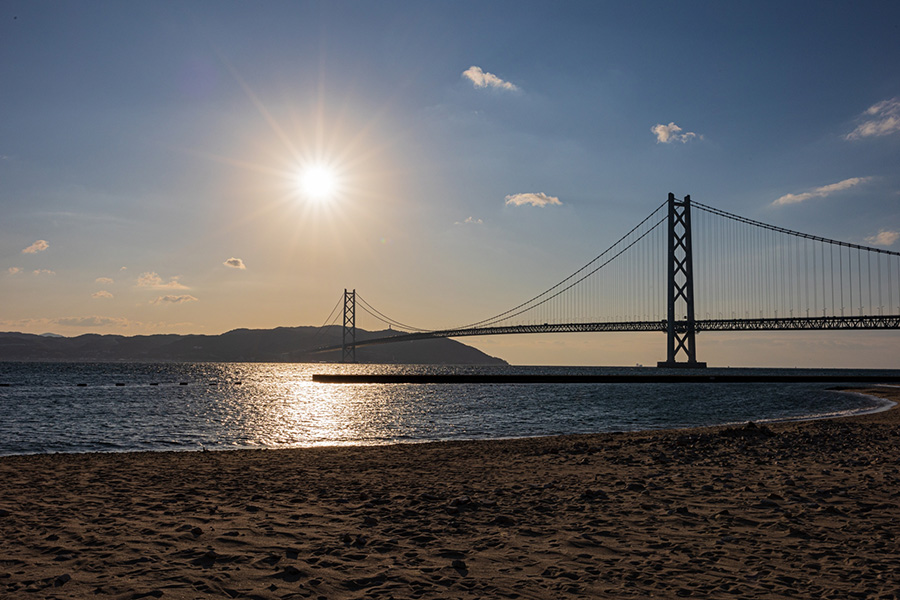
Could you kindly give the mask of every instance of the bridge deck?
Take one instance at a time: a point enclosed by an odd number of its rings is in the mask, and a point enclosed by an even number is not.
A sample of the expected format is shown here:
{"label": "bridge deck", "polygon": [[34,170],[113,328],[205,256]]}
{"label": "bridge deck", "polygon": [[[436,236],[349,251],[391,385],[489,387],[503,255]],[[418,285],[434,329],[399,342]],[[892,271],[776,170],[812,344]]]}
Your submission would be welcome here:
{"label": "bridge deck", "polygon": [[[428,332],[408,333],[399,332],[395,335],[356,341],[356,347],[381,344],[405,342],[427,339],[498,335],[550,333],[631,332],[666,332],[666,320],[651,321],[602,322],[522,325],[441,330]],[[900,329],[900,315],[883,316],[845,316],[727,319],[697,319],[694,324],[695,332],[724,331],[779,331],[802,330],[861,330]],[[675,325],[683,330],[687,326],[683,321]],[[338,349],[342,346],[332,346],[319,351]]]}

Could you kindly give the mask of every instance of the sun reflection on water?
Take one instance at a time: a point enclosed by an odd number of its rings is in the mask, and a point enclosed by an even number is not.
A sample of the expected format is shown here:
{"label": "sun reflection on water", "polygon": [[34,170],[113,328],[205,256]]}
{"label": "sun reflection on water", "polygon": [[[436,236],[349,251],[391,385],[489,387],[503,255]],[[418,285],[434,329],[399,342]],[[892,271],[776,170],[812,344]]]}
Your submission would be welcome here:
{"label": "sun reflection on water", "polygon": [[369,365],[234,364],[10,364],[0,364],[0,376],[13,384],[0,389],[0,404],[5,411],[0,423],[0,455],[51,452],[279,448],[331,445],[374,445],[407,442],[513,437],[690,426],[815,415],[864,408],[865,399],[832,393],[817,385],[600,384],[528,385],[502,384],[442,384],[427,385],[327,384],[311,382],[313,372],[464,372],[468,369],[484,373],[484,368]]}
{"label": "sun reflection on water", "polygon": [[338,442],[343,443],[354,443],[361,433],[358,424],[361,418],[359,401],[351,389],[329,389],[328,386],[308,381],[296,381],[288,384],[286,392],[291,401],[282,405],[284,413],[280,415],[284,430],[284,435],[296,443],[315,445]]}
{"label": "sun reflection on water", "polygon": [[252,374],[239,393],[227,400],[229,416],[239,419],[246,443],[262,446],[303,446],[389,443],[397,432],[390,430],[397,425],[396,413],[399,407],[391,400],[391,394],[382,387],[365,385],[336,386],[312,382],[311,375],[317,369],[311,365],[267,365],[255,367],[265,373]]}

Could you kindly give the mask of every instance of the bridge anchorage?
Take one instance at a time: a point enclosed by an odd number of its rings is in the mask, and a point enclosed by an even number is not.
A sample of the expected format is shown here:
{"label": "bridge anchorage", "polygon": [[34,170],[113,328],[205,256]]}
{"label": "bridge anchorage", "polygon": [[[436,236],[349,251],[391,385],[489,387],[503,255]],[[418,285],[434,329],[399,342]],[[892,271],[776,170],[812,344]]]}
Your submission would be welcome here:
{"label": "bridge anchorage", "polygon": [[[341,349],[343,362],[356,362],[356,347],[436,338],[533,333],[657,332],[666,334],[666,360],[656,363],[660,368],[703,368],[707,364],[697,360],[696,334],[708,331],[900,330],[900,252],[823,238],[744,218],[670,193],[666,202],[591,261],[541,293],[497,315],[461,327],[429,330],[411,327],[378,311],[355,291],[344,290],[342,345],[320,348],[316,352]],[[392,330],[380,337],[357,339],[357,307]]]}

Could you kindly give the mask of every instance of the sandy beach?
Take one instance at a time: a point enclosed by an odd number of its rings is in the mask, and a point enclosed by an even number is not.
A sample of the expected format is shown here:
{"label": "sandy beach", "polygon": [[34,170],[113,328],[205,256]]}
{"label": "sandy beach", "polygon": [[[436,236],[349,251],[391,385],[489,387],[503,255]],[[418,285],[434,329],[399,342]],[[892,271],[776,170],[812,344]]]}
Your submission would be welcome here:
{"label": "sandy beach", "polygon": [[[46,455],[0,458],[0,598],[252,598],[256,599],[425,598],[900,598],[900,409],[847,419],[687,430],[378,447],[174,453]],[[878,387],[862,391],[900,401],[900,388]]]}

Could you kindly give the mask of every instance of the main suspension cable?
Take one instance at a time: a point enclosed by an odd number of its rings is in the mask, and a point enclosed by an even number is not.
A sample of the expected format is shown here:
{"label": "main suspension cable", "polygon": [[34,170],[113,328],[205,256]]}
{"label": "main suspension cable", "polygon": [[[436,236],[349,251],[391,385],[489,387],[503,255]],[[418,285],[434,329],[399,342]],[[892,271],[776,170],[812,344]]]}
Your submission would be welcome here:
{"label": "main suspension cable", "polygon": [[405,330],[417,332],[427,332],[431,330],[410,326],[395,320],[385,315],[376,309],[358,294],[357,295],[357,299],[362,306],[363,310],[375,318],[389,325],[393,325]]}
{"label": "main suspension cable", "polygon": [[[668,200],[659,206],[637,225],[599,255],[579,269],[558,283],[530,299],[506,311],[489,318],[458,328],[465,329],[473,328],[496,322],[504,318],[516,316],[542,304],[559,295],[559,292],[524,310],[518,310],[531,304],[562,286],[599,260],[636,231],[654,216],[660,209],[668,204]],[[592,271],[562,291],[569,289],[607,264],[609,261]],[[657,223],[646,233],[642,237],[654,229],[660,223]]]}

